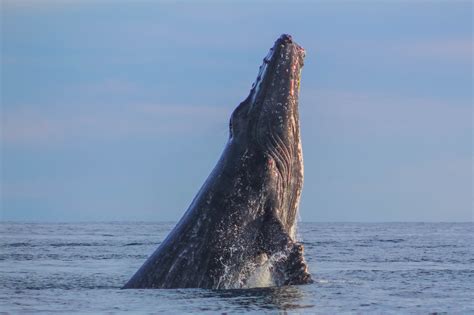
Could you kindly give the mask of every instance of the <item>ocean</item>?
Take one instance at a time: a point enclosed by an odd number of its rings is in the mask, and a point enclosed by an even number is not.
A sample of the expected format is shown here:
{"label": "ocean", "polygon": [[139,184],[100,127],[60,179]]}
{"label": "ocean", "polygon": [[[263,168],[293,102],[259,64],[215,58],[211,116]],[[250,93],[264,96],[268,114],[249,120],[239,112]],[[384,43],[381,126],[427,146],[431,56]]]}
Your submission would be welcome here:
{"label": "ocean", "polygon": [[418,313],[422,314],[439,312],[458,313],[474,313],[474,278],[473,223],[300,223],[297,232],[305,247],[305,256],[314,280],[310,285],[232,290],[178,289],[168,290],[120,290],[121,286],[128,280],[155,249],[173,227],[175,223],[122,223],[116,222],[94,223],[20,223],[2,222],[0,226],[0,312],[23,313],[33,312],[46,313],[118,313],[122,312],[145,313],[311,313],[331,314],[338,313]]}

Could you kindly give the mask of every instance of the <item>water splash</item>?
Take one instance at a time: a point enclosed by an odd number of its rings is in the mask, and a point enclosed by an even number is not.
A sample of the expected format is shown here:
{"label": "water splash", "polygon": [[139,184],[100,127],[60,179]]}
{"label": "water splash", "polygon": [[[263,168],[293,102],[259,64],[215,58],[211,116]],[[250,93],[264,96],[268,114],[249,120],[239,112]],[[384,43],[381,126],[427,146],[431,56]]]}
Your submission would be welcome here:
{"label": "water splash", "polygon": [[221,289],[240,289],[259,288],[279,286],[283,280],[276,277],[278,277],[274,272],[276,264],[286,259],[288,255],[287,252],[278,252],[270,256],[264,253],[258,256],[255,261],[247,262],[240,271],[235,271],[235,269],[221,262],[224,268],[224,273],[219,280],[216,288]]}

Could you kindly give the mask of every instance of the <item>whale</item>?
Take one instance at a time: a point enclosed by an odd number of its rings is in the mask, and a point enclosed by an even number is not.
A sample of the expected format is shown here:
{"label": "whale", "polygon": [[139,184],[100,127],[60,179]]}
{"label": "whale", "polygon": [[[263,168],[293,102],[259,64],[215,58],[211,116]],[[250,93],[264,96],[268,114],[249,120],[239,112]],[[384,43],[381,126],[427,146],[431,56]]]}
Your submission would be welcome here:
{"label": "whale", "polygon": [[276,41],[264,59],[249,94],[232,112],[229,123],[229,137],[222,154],[216,165],[178,223],[159,246],[122,288],[128,289],[137,288],[180,288],[235,289],[306,284],[313,282],[304,257],[304,248],[297,235],[298,207],[303,185],[303,158],[298,107],[301,73],[304,64],[305,50],[295,42],[290,35],[283,34]]}

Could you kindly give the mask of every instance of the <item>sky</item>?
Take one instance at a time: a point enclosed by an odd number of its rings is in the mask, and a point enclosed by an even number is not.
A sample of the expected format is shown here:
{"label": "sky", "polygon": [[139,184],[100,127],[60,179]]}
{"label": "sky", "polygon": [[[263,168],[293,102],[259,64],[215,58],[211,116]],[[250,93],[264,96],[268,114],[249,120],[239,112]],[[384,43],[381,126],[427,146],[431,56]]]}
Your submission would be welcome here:
{"label": "sky", "polygon": [[370,222],[399,221],[473,221],[472,161],[473,9],[471,1],[256,1],[252,2],[216,1],[15,1],[1,0],[1,184],[0,221],[176,221],[181,217],[217,161],[228,139],[228,120],[232,111],[248,94],[263,58],[280,34],[289,33],[306,51],[300,94],[300,116],[305,168],[305,180],[300,207],[301,220],[320,222],[335,221]]}

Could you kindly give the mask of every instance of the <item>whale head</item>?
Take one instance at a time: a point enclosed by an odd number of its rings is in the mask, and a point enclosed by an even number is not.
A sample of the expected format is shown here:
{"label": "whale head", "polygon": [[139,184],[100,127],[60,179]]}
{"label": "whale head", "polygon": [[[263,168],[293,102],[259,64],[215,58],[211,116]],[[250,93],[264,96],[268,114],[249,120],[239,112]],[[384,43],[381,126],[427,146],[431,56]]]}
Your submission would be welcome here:
{"label": "whale head", "polygon": [[232,113],[229,125],[230,129],[229,142],[234,142],[252,152],[261,159],[256,159],[256,168],[260,176],[270,179],[267,185],[268,192],[275,204],[272,207],[275,215],[281,223],[288,234],[294,239],[297,210],[303,182],[303,162],[299,126],[298,99],[301,71],[305,54],[304,49],[294,42],[290,35],[281,35],[264,59],[257,78],[247,98]]}

